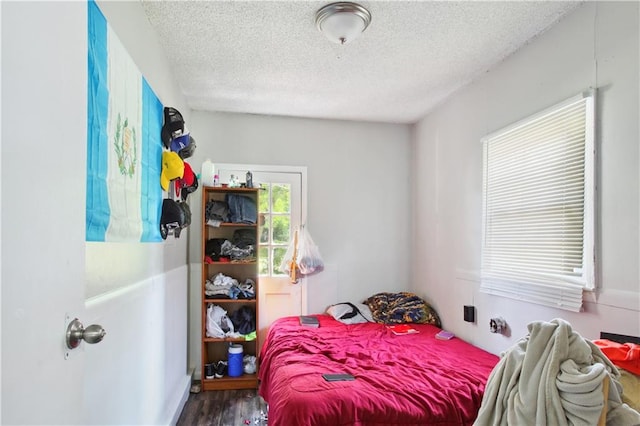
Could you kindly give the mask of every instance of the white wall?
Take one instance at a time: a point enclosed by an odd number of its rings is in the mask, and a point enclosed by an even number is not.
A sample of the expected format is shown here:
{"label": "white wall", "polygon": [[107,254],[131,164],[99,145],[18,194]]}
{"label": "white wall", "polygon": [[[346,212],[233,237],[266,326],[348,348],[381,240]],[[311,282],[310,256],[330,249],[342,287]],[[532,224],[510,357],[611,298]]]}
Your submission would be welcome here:
{"label": "white wall", "polygon": [[[87,298],[136,283],[156,274],[176,268],[186,263],[186,238],[176,239],[170,238],[164,243],[98,243],[88,242],[86,251],[87,287]],[[99,1],[98,3],[109,24],[116,33],[132,58],[164,106],[174,106],[188,119],[190,111],[187,107],[178,86],[175,82],[167,59],[161,49],[156,36],[147,19],[140,2],[123,2]]]}
{"label": "white wall", "polygon": [[[189,126],[196,138],[198,148],[194,157],[188,161],[198,170],[206,157],[217,163],[306,166],[308,181],[308,228],[320,250],[326,267],[323,272],[308,279],[308,312],[322,312],[328,304],[344,301],[360,301],[376,292],[406,290],[409,282],[410,249],[410,199],[409,172],[410,166],[410,126],[237,114],[193,112]],[[189,259],[193,275],[191,280],[190,347],[189,363],[193,368],[200,363],[200,252],[201,192],[190,198],[194,223],[189,229]]]}
{"label": "white wall", "polygon": [[[547,32],[456,95],[415,125],[413,137],[413,250],[412,289],[432,301],[441,316],[446,328],[494,353],[504,350],[527,333],[526,326],[531,321],[564,317],[586,338],[597,338],[600,330],[640,336],[639,205],[639,62],[638,3],[587,2]],[[482,154],[481,137],[576,94],[591,86],[598,88],[598,210],[598,268],[602,291],[597,294],[597,302],[586,303],[585,312],[576,314],[480,293],[479,282],[481,235]],[[510,336],[495,335],[488,332],[489,318],[502,315],[510,325]],[[476,305],[477,324],[464,323],[462,314],[464,304]]]}
{"label": "white wall", "polygon": [[157,275],[117,291],[95,297],[87,301],[86,316],[104,327],[109,332],[103,341],[96,345],[86,345],[86,369],[84,389],[83,417],[86,425],[120,424],[125,425],[162,425],[175,424],[188,394],[190,379],[185,370],[187,362],[186,340],[187,318],[186,312],[187,302],[186,287],[188,268],[184,265],[175,270]]}
{"label": "white wall", "polygon": [[[87,365],[85,377],[85,418],[88,424],[167,424],[179,414],[188,394],[190,379],[187,363],[188,269],[186,265],[187,238],[176,239],[170,236],[164,243],[86,243],[87,309],[88,320],[102,324],[108,331],[109,340],[87,350]],[[99,1],[99,5],[107,20],[162,103],[179,109],[188,121],[189,111],[173,76],[169,64],[145,15],[140,2],[119,2]],[[109,365],[106,371],[99,367]]]}

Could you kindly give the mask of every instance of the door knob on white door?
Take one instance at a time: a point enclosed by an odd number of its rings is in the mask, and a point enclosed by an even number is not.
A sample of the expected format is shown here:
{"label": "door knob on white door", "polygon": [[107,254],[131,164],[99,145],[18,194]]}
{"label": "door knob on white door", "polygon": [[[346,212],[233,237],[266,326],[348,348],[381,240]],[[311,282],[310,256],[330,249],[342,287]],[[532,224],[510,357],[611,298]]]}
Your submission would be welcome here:
{"label": "door knob on white door", "polygon": [[89,326],[85,329],[82,323],[76,318],[68,324],[66,335],[66,344],[69,349],[73,349],[77,347],[83,339],[84,341],[90,344],[94,344],[100,342],[105,336],[106,332],[102,326],[95,324]]}

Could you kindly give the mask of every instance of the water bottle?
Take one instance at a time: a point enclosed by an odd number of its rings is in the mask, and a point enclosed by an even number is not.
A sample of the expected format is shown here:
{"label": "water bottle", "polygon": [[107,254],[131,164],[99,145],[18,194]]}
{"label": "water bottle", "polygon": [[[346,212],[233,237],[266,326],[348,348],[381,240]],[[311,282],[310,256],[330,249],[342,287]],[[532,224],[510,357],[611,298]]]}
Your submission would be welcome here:
{"label": "water bottle", "polygon": [[252,174],[249,170],[246,174],[246,187],[249,188],[253,188]]}
{"label": "water bottle", "polygon": [[215,167],[211,160],[208,159],[202,163],[201,172],[201,181],[203,186],[216,186],[214,182],[214,171]]}
{"label": "water bottle", "polygon": [[238,344],[233,344],[229,346],[228,353],[228,375],[231,377],[238,377],[242,375],[244,370],[243,363],[243,349],[242,345]]}

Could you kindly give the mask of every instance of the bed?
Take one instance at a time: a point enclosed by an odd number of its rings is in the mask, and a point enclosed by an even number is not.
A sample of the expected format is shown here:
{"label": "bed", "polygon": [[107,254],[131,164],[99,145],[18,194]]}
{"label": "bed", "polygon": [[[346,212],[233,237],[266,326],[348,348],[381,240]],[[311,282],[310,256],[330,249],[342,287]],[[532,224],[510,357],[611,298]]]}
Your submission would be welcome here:
{"label": "bed", "polygon": [[[434,337],[441,329],[431,324],[410,324],[418,333],[397,336],[385,325],[378,323],[345,324],[326,314],[314,315],[320,321],[317,328],[300,325],[300,317],[287,317],[276,320],[271,326],[260,356],[259,393],[269,405],[269,426],[362,425],[465,425],[473,423],[480,407],[487,378],[498,361],[498,357],[455,337],[449,340],[441,340]],[[346,373],[353,376],[354,380],[328,382],[323,377],[323,373]]]}

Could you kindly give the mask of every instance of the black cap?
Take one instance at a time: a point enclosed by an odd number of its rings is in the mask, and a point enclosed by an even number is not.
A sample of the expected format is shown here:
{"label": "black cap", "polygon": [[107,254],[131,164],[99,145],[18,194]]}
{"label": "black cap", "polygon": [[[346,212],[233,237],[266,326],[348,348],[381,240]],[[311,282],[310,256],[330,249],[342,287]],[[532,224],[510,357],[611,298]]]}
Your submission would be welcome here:
{"label": "black cap", "polygon": [[181,135],[184,131],[184,125],[185,123],[182,114],[176,109],[172,107],[164,107],[164,123],[161,132],[161,136],[164,146],[168,149],[172,140],[175,135]]}
{"label": "black cap", "polygon": [[188,204],[181,202],[177,202],[171,199],[163,199],[162,213],[161,218],[161,225],[167,225],[171,224],[183,228],[189,225],[191,221],[191,213]]}

